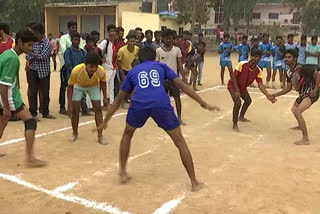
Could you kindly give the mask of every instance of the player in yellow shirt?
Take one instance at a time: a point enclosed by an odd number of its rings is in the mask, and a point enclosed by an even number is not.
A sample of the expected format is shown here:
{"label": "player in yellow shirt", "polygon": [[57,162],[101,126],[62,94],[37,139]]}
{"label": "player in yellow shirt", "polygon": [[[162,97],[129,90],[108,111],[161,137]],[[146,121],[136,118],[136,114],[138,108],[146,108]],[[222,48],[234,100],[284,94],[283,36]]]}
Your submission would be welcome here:
{"label": "player in yellow shirt", "polygon": [[[95,119],[97,127],[102,124],[103,118],[101,107],[101,95],[100,91],[102,90],[103,94],[103,101],[105,106],[108,105],[106,89],[106,72],[100,64],[100,58],[98,54],[94,52],[90,52],[87,56],[84,63],[77,65],[72,71],[68,83],[68,88],[67,92],[68,100],[68,114],[71,119],[73,131],[72,142],[76,141],[78,138],[78,133],[79,115],[81,103],[81,99],[84,93],[88,93],[90,97],[93,106],[93,110],[95,113]],[[102,135],[102,131],[98,131],[98,142],[103,145],[107,144],[104,140]]]}

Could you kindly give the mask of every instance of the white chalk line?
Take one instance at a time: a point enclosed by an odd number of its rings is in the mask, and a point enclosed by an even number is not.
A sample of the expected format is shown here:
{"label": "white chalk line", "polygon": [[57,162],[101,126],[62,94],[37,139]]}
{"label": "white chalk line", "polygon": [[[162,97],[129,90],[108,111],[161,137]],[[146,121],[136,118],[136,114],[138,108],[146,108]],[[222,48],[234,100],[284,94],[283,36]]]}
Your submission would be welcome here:
{"label": "white chalk line", "polygon": [[58,187],[52,191],[59,193],[65,192],[72,189],[77,185],[78,185],[78,181],[74,182],[71,182],[65,185]]}
{"label": "white chalk line", "polygon": [[167,214],[174,210],[180,203],[185,197],[184,195],[177,198],[178,199],[171,200],[165,203],[159,208],[152,213],[154,214]]}
{"label": "white chalk line", "polygon": [[44,193],[52,197],[63,200],[67,201],[80,205],[84,206],[84,207],[109,213],[114,214],[131,214],[130,212],[126,211],[121,211],[117,208],[108,203],[102,203],[86,199],[72,195],[67,195],[60,192],[57,192],[40,187],[28,182],[21,179],[15,176],[9,175],[4,174],[0,173],[0,178],[23,186],[36,191]]}
{"label": "white chalk line", "polygon": [[[56,130],[35,135],[35,139],[36,138],[42,137],[57,133],[65,131],[72,129],[72,126],[68,126],[70,127],[61,128]],[[26,139],[23,137],[21,138],[19,138],[6,141],[2,143],[0,143],[0,147],[3,146],[18,143],[23,141]],[[198,93],[203,93],[209,91],[215,90],[221,87],[222,86],[216,86],[209,88],[199,91],[196,92]],[[92,120],[87,122],[81,123],[79,125],[80,127],[83,126],[91,124],[95,122],[95,120]],[[124,116],[128,114],[126,112],[124,113],[119,113],[113,116],[114,117]],[[185,95],[184,95],[180,97],[182,98],[186,98],[189,96]],[[173,100],[172,98],[171,101]]]}

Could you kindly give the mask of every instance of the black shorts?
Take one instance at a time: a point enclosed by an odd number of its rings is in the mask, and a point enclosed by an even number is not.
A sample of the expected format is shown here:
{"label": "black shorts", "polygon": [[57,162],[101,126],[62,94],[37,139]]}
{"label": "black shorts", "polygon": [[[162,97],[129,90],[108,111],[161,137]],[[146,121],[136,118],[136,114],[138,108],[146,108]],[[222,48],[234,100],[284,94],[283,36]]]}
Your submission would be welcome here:
{"label": "black shorts", "polygon": [[[314,97],[310,97],[311,101],[311,104],[313,104],[319,100],[320,94],[320,90],[319,88],[315,96]],[[296,101],[299,105],[303,100],[305,97],[298,97],[296,100]]]}
{"label": "black shorts", "polygon": [[175,86],[173,82],[167,80],[164,82],[164,86],[166,93],[170,93],[168,94],[173,97],[177,97],[180,96],[180,89]]}
{"label": "black shorts", "polygon": [[[10,112],[14,115],[22,111],[23,110],[25,105],[23,103],[21,106],[16,109],[16,111],[12,111]],[[4,109],[0,108],[0,115],[3,115],[3,110]]]}

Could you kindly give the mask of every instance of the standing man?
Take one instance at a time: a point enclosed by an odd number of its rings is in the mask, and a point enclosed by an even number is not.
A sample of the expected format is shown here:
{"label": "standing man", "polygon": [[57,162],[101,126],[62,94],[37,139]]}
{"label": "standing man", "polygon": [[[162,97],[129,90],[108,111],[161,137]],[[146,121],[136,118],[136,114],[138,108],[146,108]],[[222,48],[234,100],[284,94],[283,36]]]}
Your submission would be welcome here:
{"label": "standing man", "polygon": [[161,45],[161,31],[155,31],[154,34],[155,39],[152,44],[151,47],[152,48],[155,50],[157,50]]}
{"label": "standing man", "polygon": [[101,50],[103,58],[103,63],[102,65],[107,74],[107,84],[109,91],[109,103],[113,103],[115,97],[114,96],[114,81],[116,73],[116,48],[114,44],[116,35],[116,26],[112,24],[111,24],[107,26],[108,34],[109,35],[107,39],[103,40],[98,47]]}
{"label": "standing man", "polygon": [[144,44],[144,47],[151,47],[151,46],[153,43],[153,31],[151,30],[146,30],[145,33],[146,41],[142,44]]}
{"label": "standing man", "polygon": [[8,24],[4,23],[0,23],[0,39],[1,37],[0,46],[0,54],[1,54],[5,51],[14,47],[14,41],[10,35],[10,29]]}
{"label": "standing man", "polygon": [[283,72],[282,64],[283,58],[283,54],[281,51],[282,48],[283,50],[283,43],[282,38],[281,36],[277,36],[276,39],[276,43],[273,47],[272,51],[273,61],[272,65],[273,69],[272,80],[272,88],[275,89],[275,80],[277,72],[277,71],[279,72],[280,84],[282,87],[285,83],[284,82],[285,80]]}
{"label": "standing man", "polygon": [[[16,114],[17,117],[24,121],[25,127],[26,155],[26,162],[27,166],[32,167],[42,167],[46,165],[46,162],[41,161],[35,158],[34,153],[34,147],[35,131],[37,127],[37,121],[32,117],[30,113],[24,105],[21,96],[18,85],[18,80],[19,70],[20,64],[18,56],[23,53],[28,54],[32,50],[33,44],[37,39],[32,32],[27,30],[16,33],[16,45],[11,49],[6,51],[0,55],[0,140],[3,135],[3,133],[12,114]],[[0,157],[4,155],[5,154],[0,154]]]}
{"label": "standing man", "polygon": [[267,72],[266,84],[266,88],[269,88],[269,83],[271,79],[271,61],[270,57],[272,53],[272,46],[270,42],[269,41],[269,35],[267,34],[263,34],[263,40],[259,45],[259,50],[263,51],[262,52],[262,56],[260,60],[258,65],[261,69],[263,72],[263,68],[266,68]]}
{"label": "standing man", "polygon": [[306,52],[305,54],[306,50],[307,36],[305,35],[301,35],[301,37],[300,44],[297,45],[298,53],[298,58],[297,60],[298,64],[302,65],[306,64]]}
{"label": "standing man", "polygon": [[[184,72],[182,64],[182,54],[179,48],[174,46],[173,45],[173,35],[171,30],[170,29],[166,29],[162,34],[163,45],[159,48],[156,51],[156,61],[160,62],[165,64],[173,70],[176,74],[184,79]],[[174,98],[176,107],[177,113],[178,118],[181,125],[185,125],[181,118],[182,106],[180,96],[180,89],[175,86],[173,82],[167,80],[164,82],[164,86],[167,93]]]}
{"label": "standing man", "polygon": [[317,43],[318,41],[318,37],[316,36],[312,36],[311,41],[311,45],[307,45],[306,52],[306,64],[310,64],[316,66],[314,67],[318,66],[318,59],[320,55],[320,47]]}
{"label": "standing man", "polygon": [[[202,74],[204,63],[204,57],[206,49],[205,51],[205,48],[201,54],[200,52],[200,61],[198,67],[198,86],[202,86],[201,79],[202,81]],[[199,43],[204,43],[204,46],[206,46],[204,41],[204,37],[203,33],[199,33],[198,36],[198,40],[196,40],[193,44],[193,48],[197,50],[198,54],[199,53],[198,48]],[[191,82],[193,82],[193,75],[191,75]]]}
{"label": "standing man", "polygon": [[[68,79],[67,81],[65,78],[67,76],[65,67],[64,66],[64,62],[63,57],[66,50],[68,48],[72,46],[71,35],[77,34],[77,23],[73,21],[69,21],[67,25],[68,29],[69,32],[61,37],[59,43],[59,47],[61,51],[62,57],[61,61],[60,82],[60,86],[59,99],[60,109],[59,113],[64,115],[68,114],[67,113],[65,106],[65,97]],[[82,102],[83,110],[82,108],[82,113],[86,115],[88,114],[88,107],[87,109],[85,94],[84,97],[81,102]],[[84,50],[84,42],[80,37],[80,42],[79,47]]]}
{"label": "standing man", "polygon": [[41,111],[43,118],[52,119],[56,119],[55,117],[49,114],[49,107],[50,97],[49,93],[50,89],[50,73],[51,75],[50,67],[51,45],[48,39],[44,35],[45,31],[44,26],[39,23],[33,25],[30,27],[37,39],[37,42],[34,43],[32,52],[29,52],[26,58],[28,62],[30,70],[29,71],[29,87],[30,97],[29,110],[32,116],[37,120],[37,112],[38,108],[37,99],[38,91],[40,91],[41,107]]}
{"label": "standing man", "polygon": [[238,62],[244,61],[248,61],[250,49],[250,47],[247,42],[248,42],[248,37],[245,35],[243,35],[242,38],[242,43],[234,47],[235,51],[237,51],[239,55],[238,60]]}
{"label": "standing man", "polygon": [[224,77],[225,67],[227,67],[229,71],[230,75],[233,71],[231,57],[231,52],[233,48],[233,46],[231,42],[230,41],[230,35],[226,33],[223,36],[223,42],[219,45],[218,50],[219,55],[220,53],[220,62],[221,70],[220,74],[221,80],[221,85],[224,85]]}
{"label": "standing man", "polygon": [[50,32],[48,35],[48,39],[51,45],[51,56],[53,63],[54,67],[54,71],[56,71],[57,64],[56,61],[57,49],[57,42],[52,38],[52,34]]}
{"label": "standing man", "polygon": [[[124,41],[124,30],[121,26],[117,28],[116,38],[114,43],[115,45],[115,52],[116,56],[117,56],[119,49],[126,45],[126,43]],[[114,97],[116,97],[120,89],[120,73],[118,68],[117,66],[116,73],[116,74],[114,82]]]}
{"label": "standing man", "polygon": [[143,32],[142,28],[138,27],[135,29],[136,35],[136,44],[140,49],[144,47],[144,45],[142,41],[144,36],[142,30]]}

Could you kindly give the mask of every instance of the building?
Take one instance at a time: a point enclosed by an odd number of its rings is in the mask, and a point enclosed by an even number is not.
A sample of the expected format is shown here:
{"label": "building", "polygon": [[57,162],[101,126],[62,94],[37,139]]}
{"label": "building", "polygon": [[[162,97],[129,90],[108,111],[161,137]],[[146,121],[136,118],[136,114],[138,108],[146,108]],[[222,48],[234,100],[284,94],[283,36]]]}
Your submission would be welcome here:
{"label": "building", "polygon": [[[45,25],[46,33],[51,33],[56,36],[59,32],[68,33],[67,24],[70,20],[76,21],[78,25],[78,31],[85,34],[95,30],[99,32],[101,39],[105,38],[107,35],[106,29],[108,24],[114,24],[118,26],[126,25],[123,21],[124,14],[128,11],[138,13],[143,15],[156,14],[156,0],[143,1],[134,0],[130,1],[105,1],[101,2],[97,1],[93,2],[84,2],[79,4],[71,3],[54,3],[45,5]],[[144,23],[149,21],[145,18],[142,22],[136,21],[134,25],[129,25],[130,29],[138,26],[143,27]],[[134,17],[132,21],[136,20]]]}

